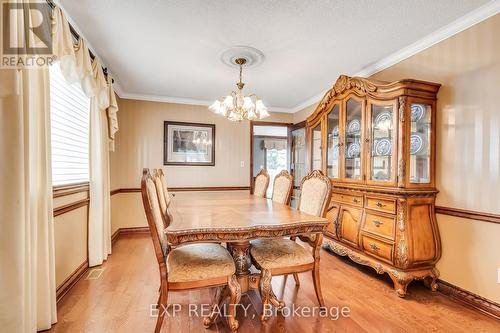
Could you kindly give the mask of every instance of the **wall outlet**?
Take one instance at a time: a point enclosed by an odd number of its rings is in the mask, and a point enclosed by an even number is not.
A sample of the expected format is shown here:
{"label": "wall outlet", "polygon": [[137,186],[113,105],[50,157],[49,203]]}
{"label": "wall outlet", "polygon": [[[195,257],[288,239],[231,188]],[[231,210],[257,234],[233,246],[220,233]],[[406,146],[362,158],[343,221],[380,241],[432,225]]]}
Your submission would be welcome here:
{"label": "wall outlet", "polygon": [[244,166],[244,161],[240,161],[240,167],[243,168]]}

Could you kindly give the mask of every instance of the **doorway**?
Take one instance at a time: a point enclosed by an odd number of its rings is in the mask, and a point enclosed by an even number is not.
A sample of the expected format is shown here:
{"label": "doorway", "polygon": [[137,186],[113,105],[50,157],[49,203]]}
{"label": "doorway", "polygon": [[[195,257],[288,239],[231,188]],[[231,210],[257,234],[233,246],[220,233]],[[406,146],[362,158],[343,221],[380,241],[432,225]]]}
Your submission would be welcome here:
{"label": "doorway", "polygon": [[271,198],[272,194],[274,179],[277,174],[283,170],[290,170],[290,139],[289,132],[290,124],[276,123],[266,123],[252,122],[250,129],[251,133],[251,186],[253,194],[253,188],[255,176],[263,169],[267,170],[271,179],[267,190],[266,197]]}

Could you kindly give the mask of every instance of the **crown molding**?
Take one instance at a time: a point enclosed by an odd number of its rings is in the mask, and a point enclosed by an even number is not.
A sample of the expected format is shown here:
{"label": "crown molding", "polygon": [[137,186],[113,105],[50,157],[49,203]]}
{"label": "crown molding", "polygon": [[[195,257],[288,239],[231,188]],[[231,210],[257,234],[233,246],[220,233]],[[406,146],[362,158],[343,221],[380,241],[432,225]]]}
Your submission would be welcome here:
{"label": "crown molding", "polygon": [[[351,76],[356,76],[367,77],[379,72],[400,62],[454,35],[499,13],[500,11],[500,0],[493,0],[488,3],[472,11],[458,19],[424,37],[423,38],[368,66],[363,68],[359,71]],[[200,105],[209,106],[213,101],[200,100],[196,99],[144,94],[137,94],[125,92],[116,82],[114,87],[120,98],[183,104]],[[278,107],[268,107],[271,112],[291,113],[295,113],[304,109],[320,101],[327,90],[309,98],[295,106],[290,108]]]}

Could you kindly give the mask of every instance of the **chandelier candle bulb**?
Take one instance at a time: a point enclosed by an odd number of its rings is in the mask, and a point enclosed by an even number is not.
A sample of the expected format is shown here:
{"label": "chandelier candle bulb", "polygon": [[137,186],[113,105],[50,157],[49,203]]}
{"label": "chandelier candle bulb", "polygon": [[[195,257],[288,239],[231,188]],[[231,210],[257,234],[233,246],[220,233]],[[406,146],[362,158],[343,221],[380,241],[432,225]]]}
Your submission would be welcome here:
{"label": "chandelier candle bulb", "polygon": [[238,89],[237,92],[232,91],[231,94],[219,100],[217,100],[208,108],[213,112],[224,116],[231,121],[235,121],[263,119],[269,117],[267,109],[260,98],[253,94],[246,96],[243,93],[244,84],[242,81],[242,73],[243,65],[247,62],[245,58],[237,58],[235,62],[239,67],[239,81],[236,85]]}

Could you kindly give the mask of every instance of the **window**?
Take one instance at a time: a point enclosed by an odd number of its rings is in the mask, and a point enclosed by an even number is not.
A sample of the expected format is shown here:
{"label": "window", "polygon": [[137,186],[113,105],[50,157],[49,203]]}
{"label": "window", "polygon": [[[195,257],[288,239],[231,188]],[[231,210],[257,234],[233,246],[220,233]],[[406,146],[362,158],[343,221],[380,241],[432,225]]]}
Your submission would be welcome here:
{"label": "window", "polygon": [[53,186],[79,183],[89,181],[89,122],[90,102],[89,98],[85,95],[78,83],[70,84],[66,82],[61,72],[59,64],[50,67],[50,93],[52,156],[52,178]]}

